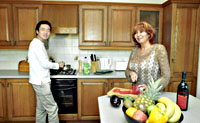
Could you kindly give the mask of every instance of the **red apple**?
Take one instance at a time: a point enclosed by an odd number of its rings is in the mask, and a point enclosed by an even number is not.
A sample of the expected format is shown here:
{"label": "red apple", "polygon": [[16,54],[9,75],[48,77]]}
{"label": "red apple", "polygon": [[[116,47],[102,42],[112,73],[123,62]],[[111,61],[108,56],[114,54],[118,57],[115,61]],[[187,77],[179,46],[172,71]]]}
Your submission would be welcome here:
{"label": "red apple", "polygon": [[141,110],[137,110],[133,115],[133,117],[132,118],[139,121],[144,122],[147,120],[147,115],[143,112]]}

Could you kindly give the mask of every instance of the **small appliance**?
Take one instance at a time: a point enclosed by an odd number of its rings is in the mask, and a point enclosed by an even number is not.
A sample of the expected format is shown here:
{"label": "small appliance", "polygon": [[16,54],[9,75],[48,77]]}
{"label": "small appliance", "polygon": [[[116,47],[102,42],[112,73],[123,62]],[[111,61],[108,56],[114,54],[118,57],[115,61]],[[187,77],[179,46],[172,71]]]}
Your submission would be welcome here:
{"label": "small appliance", "polygon": [[111,68],[111,64],[112,64],[111,58],[104,58],[106,57],[102,58],[99,59],[100,63],[100,70],[107,70]]}

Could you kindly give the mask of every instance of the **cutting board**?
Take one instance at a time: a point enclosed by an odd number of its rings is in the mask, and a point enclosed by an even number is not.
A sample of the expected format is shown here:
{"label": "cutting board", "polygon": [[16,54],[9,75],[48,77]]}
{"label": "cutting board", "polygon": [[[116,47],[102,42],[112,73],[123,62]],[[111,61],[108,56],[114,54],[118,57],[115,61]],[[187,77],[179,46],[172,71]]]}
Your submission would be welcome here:
{"label": "cutting board", "polygon": [[123,94],[115,91],[117,90],[123,92],[130,92],[133,90],[129,89],[122,88],[116,87],[114,87],[114,88],[110,90],[107,94],[109,96],[115,95],[121,98],[122,98],[127,95],[133,97],[133,98],[137,98],[138,96],[139,95],[131,94]]}
{"label": "cutting board", "polygon": [[18,71],[21,72],[29,72],[29,63],[25,60],[23,60],[19,62],[18,65]]}

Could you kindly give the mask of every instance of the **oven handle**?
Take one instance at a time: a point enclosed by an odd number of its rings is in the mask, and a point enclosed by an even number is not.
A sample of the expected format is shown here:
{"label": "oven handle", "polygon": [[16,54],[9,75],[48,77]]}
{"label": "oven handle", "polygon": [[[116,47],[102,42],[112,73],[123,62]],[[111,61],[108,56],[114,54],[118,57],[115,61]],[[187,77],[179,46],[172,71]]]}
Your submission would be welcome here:
{"label": "oven handle", "polygon": [[68,88],[56,89],[53,90],[60,90],[58,91],[64,90],[62,91],[67,90],[76,89],[78,87],[68,87]]}

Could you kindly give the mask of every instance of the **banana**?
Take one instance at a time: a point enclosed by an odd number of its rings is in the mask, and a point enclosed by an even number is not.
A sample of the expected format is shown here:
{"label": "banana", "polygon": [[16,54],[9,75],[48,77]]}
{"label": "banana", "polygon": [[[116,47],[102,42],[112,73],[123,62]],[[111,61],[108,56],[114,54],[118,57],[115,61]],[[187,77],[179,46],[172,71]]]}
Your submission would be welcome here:
{"label": "banana", "polygon": [[166,107],[165,112],[167,115],[169,119],[173,116],[175,109],[175,104],[174,106],[175,103],[170,99],[166,97],[160,97],[158,100],[159,103],[161,103],[165,104]]}
{"label": "banana", "polygon": [[157,103],[156,106],[161,109],[161,110],[165,112],[166,108],[165,104],[161,103]]}
{"label": "banana", "polygon": [[175,107],[175,111],[173,115],[168,121],[168,122],[172,123],[176,122],[180,119],[181,115],[181,110],[179,106],[175,103],[174,102]]}

